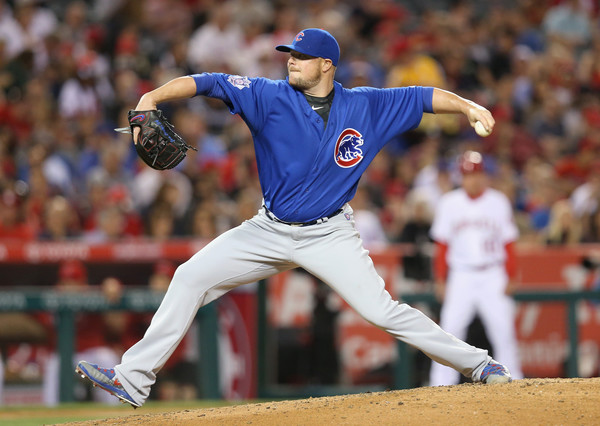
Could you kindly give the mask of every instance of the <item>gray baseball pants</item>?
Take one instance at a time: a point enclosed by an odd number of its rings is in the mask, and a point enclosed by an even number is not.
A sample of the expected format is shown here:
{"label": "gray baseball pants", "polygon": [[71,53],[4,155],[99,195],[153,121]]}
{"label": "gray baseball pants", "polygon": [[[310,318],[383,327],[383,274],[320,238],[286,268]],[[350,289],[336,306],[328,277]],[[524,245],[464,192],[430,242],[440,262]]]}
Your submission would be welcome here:
{"label": "gray baseball pants", "polygon": [[486,350],[475,348],[447,333],[420,311],[394,300],[386,290],[383,279],[378,275],[354,225],[351,206],[346,205],[343,212],[323,223],[302,227],[278,223],[268,218],[262,208],[256,216],[216,238],[177,269],[163,300],[143,338],[124,353],[121,364],[115,367],[117,377],[131,397],[141,405],[145,402],[160,370],[182,339],[192,322],[198,309],[238,286],[264,279],[283,271],[301,267],[326,283],[366,320],[404,342],[422,351],[433,360],[453,368],[477,382],[483,369],[491,359]]}

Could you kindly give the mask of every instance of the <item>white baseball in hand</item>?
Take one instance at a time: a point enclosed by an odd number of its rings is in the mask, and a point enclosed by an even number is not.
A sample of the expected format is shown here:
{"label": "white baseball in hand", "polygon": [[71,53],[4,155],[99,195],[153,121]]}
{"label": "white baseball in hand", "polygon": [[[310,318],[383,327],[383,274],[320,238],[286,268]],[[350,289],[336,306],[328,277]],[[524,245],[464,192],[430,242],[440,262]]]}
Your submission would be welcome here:
{"label": "white baseball in hand", "polygon": [[482,123],[483,122],[477,121],[474,127],[477,134],[482,137],[486,137],[490,135],[491,133],[491,131],[486,130],[486,129]]}

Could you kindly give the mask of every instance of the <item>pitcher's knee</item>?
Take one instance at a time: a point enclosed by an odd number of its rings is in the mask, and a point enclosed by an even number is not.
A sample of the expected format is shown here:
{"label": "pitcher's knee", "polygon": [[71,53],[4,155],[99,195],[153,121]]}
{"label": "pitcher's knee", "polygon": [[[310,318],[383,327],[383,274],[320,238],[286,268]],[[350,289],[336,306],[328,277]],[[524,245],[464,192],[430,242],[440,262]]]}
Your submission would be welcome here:
{"label": "pitcher's knee", "polygon": [[197,262],[193,264],[188,261],[179,266],[176,270],[172,280],[170,286],[183,291],[190,295],[196,295],[200,296],[214,290],[220,290],[228,285],[226,282],[219,282],[220,277],[216,276],[212,273],[213,269],[209,266],[204,267]]}
{"label": "pitcher's knee", "polygon": [[198,265],[191,265],[189,261],[180,265],[176,270],[170,283],[169,287],[184,288],[188,290],[192,289],[198,290],[202,283],[207,283],[207,278]]}
{"label": "pitcher's knee", "polygon": [[179,285],[184,285],[189,282],[191,282],[191,276],[192,278],[191,269],[187,264],[188,263],[184,263],[177,267],[171,281],[170,287],[179,283]]}

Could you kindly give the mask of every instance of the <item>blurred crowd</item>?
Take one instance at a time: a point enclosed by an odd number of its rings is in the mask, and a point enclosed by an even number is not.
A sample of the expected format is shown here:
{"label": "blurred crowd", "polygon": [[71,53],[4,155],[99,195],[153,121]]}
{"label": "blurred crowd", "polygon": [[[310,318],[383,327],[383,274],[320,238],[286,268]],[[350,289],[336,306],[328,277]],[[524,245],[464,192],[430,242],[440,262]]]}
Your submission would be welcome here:
{"label": "blurred crowd", "polygon": [[301,28],[324,27],[339,39],[342,55],[335,78],[346,87],[426,85],[450,90],[490,108],[496,120],[495,132],[486,139],[479,138],[461,116],[425,116],[419,128],[390,142],[365,173],[356,202],[363,213],[364,235],[373,235],[373,242],[403,242],[423,238],[440,194],[458,185],[456,159],[466,148],[482,151],[494,185],[510,197],[523,241],[544,244],[565,244],[600,241],[600,14],[597,0],[507,0],[499,2],[454,1],[330,0],[295,2],[284,0],[88,0],[84,1],[0,0],[0,239],[55,241],[73,239],[93,243],[143,237],[159,241],[182,236],[210,239],[256,213],[261,197],[251,137],[244,123],[221,102],[201,97],[161,106],[185,141],[199,148],[173,171],[155,172],[138,160],[130,138],[113,130],[126,125],[126,110],[134,108],[141,95],[177,76],[205,72],[222,72],[256,77],[285,78],[287,55],[273,51],[276,44],[289,43]]}

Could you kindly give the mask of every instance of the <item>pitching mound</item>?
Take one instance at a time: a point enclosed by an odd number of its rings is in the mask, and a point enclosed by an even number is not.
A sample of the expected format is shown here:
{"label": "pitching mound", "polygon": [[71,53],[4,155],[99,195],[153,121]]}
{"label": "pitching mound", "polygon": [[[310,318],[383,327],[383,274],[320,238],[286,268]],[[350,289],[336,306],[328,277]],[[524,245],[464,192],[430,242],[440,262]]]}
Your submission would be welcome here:
{"label": "pitching mound", "polygon": [[421,388],[406,390],[263,403],[143,415],[143,408],[136,414],[109,420],[71,423],[81,425],[134,425],[155,426],[168,424],[179,425],[214,424],[225,425],[251,424],[256,425],[326,425],[401,424],[405,425],[450,424],[472,425],[492,424],[598,424],[600,417],[600,378],[585,379],[526,379],[498,385],[466,384],[447,387]]}

